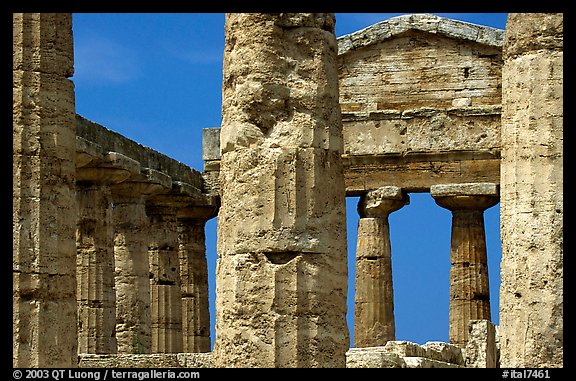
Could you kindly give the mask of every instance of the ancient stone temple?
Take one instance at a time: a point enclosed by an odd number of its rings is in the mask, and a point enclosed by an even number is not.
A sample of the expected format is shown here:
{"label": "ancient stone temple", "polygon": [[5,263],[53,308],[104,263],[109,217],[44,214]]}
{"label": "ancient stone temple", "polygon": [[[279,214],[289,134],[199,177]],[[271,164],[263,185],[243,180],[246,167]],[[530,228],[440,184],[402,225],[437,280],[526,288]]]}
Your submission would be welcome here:
{"label": "ancient stone temple", "polygon": [[[336,39],[334,14],[226,14],[222,127],[203,129],[202,173],[76,114],[71,14],[13,14],[13,367],[420,367],[563,367],[563,14],[510,14],[506,31],[424,14],[395,17]],[[396,339],[392,263],[395,257],[389,215],[409,206],[410,193],[425,192],[452,215],[450,257],[448,342],[429,342],[422,345]],[[491,322],[484,211],[500,204],[502,249],[499,326]],[[345,199],[359,195],[355,291],[354,342],[351,348],[346,318],[348,281]],[[210,338],[205,223],[218,215],[216,290],[216,336]]]}

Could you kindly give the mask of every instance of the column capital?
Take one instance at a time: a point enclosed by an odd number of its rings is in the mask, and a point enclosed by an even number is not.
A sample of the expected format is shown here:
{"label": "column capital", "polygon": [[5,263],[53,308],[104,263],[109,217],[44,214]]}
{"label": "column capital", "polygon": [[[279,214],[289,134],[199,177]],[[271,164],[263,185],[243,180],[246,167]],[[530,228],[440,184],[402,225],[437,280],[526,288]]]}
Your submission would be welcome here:
{"label": "column capital", "polygon": [[430,191],[431,195],[435,200],[438,205],[451,211],[458,210],[484,210],[495,205],[499,202],[499,186],[494,183],[464,183],[460,184],[440,184],[431,186]]}
{"label": "column capital", "polygon": [[172,186],[172,182],[171,177],[161,172],[148,168],[143,168],[139,174],[134,174],[127,180],[112,186],[112,192],[121,197],[131,198],[140,197],[150,197],[157,194],[169,191]]}
{"label": "column capital", "polygon": [[362,195],[358,203],[358,212],[361,218],[386,218],[391,213],[399,209],[405,205],[409,205],[409,196],[400,187],[392,186],[386,186],[370,191]]}

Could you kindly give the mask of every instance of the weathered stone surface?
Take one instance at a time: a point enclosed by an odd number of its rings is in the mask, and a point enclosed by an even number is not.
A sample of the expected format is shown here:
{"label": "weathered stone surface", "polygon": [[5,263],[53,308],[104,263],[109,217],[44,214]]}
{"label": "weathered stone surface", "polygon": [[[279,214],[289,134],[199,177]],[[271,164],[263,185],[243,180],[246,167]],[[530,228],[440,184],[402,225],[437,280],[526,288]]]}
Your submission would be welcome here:
{"label": "weathered stone surface", "polygon": [[440,17],[430,14],[414,14],[399,16],[383,21],[351,34],[343,36],[338,39],[338,53],[343,54],[352,49],[359,49],[369,45],[381,42],[386,39],[392,38],[409,30],[416,30],[476,42],[480,42],[487,45],[502,46],[504,39],[504,31],[488,27]]}
{"label": "weathered stone surface", "polygon": [[365,348],[350,348],[346,353],[346,368],[404,368],[406,365],[402,357],[395,353],[384,350],[384,347],[369,347]]}
{"label": "weathered stone surface", "polygon": [[114,205],[113,213],[114,225],[115,284],[116,288],[116,334],[118,349],[118,353],[151,353],[150,287],[149,272],[148,235],[147,226],[149,221],[146,212],[146,198],[166,188],[157,183],[141,181],[133,182],[125,182],[112,186]]}
{"label": "weathered stone surface", "polygon": [[402,357],[426,357],[426,350],[419,345],[408,341],[388,341],[384,347],[384,349],[388,352],[394,353]]}
{"label": "weathered stone surface", "polygon": [[209,352],[211,344],[210,333],[210,323],[208,299],[208,274],[205,241],[205,224],[208,219],[214,216],[215,209],[198,211],[199,208],[190,207],[180,210],[178,217],[178,252],[180,263],[180,279],[182,299],[182,308],[183,316],[182,320],[183,352]]}
{"label": "weathered stone surface", "polygon": [[81,368],[209,368],[212,366],[211,353],[180,353],[176,354],[119,354],[109,355],[81,354],[77,365]]}
{"label": "weathered stone surface", "polygon": [[461,368],[464,366],[445,362],[423,357],[404,357],[403,359],[405,363],[407,368]]}
{"label": "weathered stone surface", "polygon": [[435,360],[458,365],[465,365],[465,363],[462,351],[458,346],[449,343],[441,342],[427,342],[421,346],[426,350],[426,357]]}
{"label": "weathered stone surface", "polygon": [[468,341],[465,348],[466,359],[465,360],[467,367],[486,368],[496,368],[499,364],[499,351],[496,344],[496,329],[493,323],[488,320],[469,320],[469,330]]}
{"label": "weathered stone surface", "polygon": [[418,344],[406,341],[388,341],[385,346],[378,346],[362,348],[350,348],[346,354],[347,362],[347,368],[457,368],[464,367],[464,361],[461,349],[456,346],[447,343],[439,342],[429,342],[421,346]]}
{"label": "weathered stone surface", "polygon": [[452,211],[450,262],[452,266],[450,270],[450,321],[449,332],[450,342],[464,348],[468,339],[468,325],[470,320],[479,319],[491,320],[490,300],[486,242],[483,213],[485,209],[494,205],[499,201],[496,184],[450,184],[433,186],[430,191],[437,204]]}
{"label": "weathered stone surface", "polygon": [[356,195],[384,185],[394,185],[409,191],[428,191],[431,185],[444,183],[499,182],[502,44],[504,31],[423,14],[395,17],[362,30],[339,38],[339,66],[340,102],[342,111],[347,195]]}
{"label": "weathered stone surface", "polygon": [[151,197],[147,204],[146,211],[149,220],[148,235],[148,250],[150,269],[150,298],[151,336],[152,340],[151,353],[177,353],[183,350],[182,329],[182,300],[180,280],[180,268],[178,248],[177,211],[184,203],[179,197],[166,194]]}
{"label": "weathered stone surface", "polygon": [[77,247],[77,291],[78,313],[78,353],[116,353],[115,320],[115,310],[114,275],[113,227],[110,188],[105,185],[84,186],[78,185],[78,192],[77,196],[79,208],[78,228],[76,233]]}
{"label": "weathered stone surface", "polygon": [[360,216],[358,224],[358,236],[356,252],[356,272],[354,322],[354,347],[365,347],[384,346],[388,340],[395,340],[394,300],[393,293],[391,248],[388,218],[390,213],[409,203],[409,198],[397,187],[383,187],[372,191],[362,196],[358,204],[358,209]]}
{"label": "weathered stone surface", "polygon": [[529,53],[534,53],[539,50],[546,50],[551,53],[554,52],[563,52],[563,14],[555,13],[534,13],[530,14],[518,13],[511,13],[508,17],[506,36],[504,47],[504,53],[507,58],[515,58],[521,55]]}
{"label": "weathered stone surface", "polygon": [[220,149],[220,130],[222,130],[219,127],[215,128],[202,128],[202,160],[207,161],[220,160],[221,156]]}
{"label": "weathered stone surface", "polygon": [[196,170],[184,164],[148,147],[144,146],[92,121],[88,120],[77,114],[74,125],[76,126],[77,135],[100,146],[105,152],[116,152],[138,162],[142,168],[148,168],[169,177],[169,182],[166,187],[170,188],[172,181],[180,181],[191,185],[203,191],[203,183],[202,174]]}
{"label": "weathered stone surface", "polygon": [[75,103],[73,84],[69,78],[73,73],[72,19],[70,14],[48,13],[13,13],[13,253],[13,356],[12,363],[14,367],[75,367],[77,350],[76,267],[76,243],[75,238],[77,207],[75,196],[75,154],[76,138],[74,125]]}
{"label": "weathered stone surface", "polygon": [[492,183],[465,183],[463,184],[440,184],[434,185],[430,188],[430,192],[433,197],[439,197],[452,196],[481,195],[498,196],[499,194],[498,184]]}
{"label": "weathered stone surface", "polygon": [[336,65],[336,40],[333,32],[334,16],[330,14],[229,14],[226,18],[226,43],[224,57],[223,120],[221,133],[221,183],[222,205],[219,214],[216,312],[217,334],[214,350],[214,365],[220,367],[344,367],[348,338],[346,323],[346,246],[341,122],[338,104],[338,81]]}
{"label": "weathered stone surface", "polygon": [[500,220],[502,247],[500,302],[501,367],[563,367],[563,361],[563,44],[563,14],[510,14],[507,25],[507,40],[504,48],[502,126],[502,166]]}

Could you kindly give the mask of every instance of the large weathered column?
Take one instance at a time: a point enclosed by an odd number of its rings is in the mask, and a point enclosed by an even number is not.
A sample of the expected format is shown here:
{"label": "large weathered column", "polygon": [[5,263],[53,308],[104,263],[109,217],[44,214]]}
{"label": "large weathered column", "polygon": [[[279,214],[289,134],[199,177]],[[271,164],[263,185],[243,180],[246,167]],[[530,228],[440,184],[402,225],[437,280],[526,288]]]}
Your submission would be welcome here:
{"label": "large weathered column", "polygon": [[125,181],[112,187],[114,203],[113,215],[115,228],[114,247],[115,267],[116,305],[116,334],[118,353],[151,353],[150,292],[148,241],[148,218],[146,214],[146,200],[151,196],[171,186],[171,179],[165,175],[150,169],[145,169],[146,178]]}
{"label": "large weathered column", "polygon": [[189,206],[178,211],[178,250],[180,262],[180,279],[182,298],[182,320],[183,352],[209,352],[211,348],[210,329],[208,283],[208,274],[205,241],[205,224],[207,220],[215,216],[217,212],[216,207],[198,206]]}
{"label": "large weathered column", "polygon": [[148,249],[150,264],[151,319],[152,353],[181,353],[183,348],[182,329],[182,301],[180,279],[180,269],[178,247],[177,213],[180,203],[167,193],[153,197],[148,203],[146,210],[149,221],[149,230]]}
{"label": "large weathered column", "polygon": [[117,352],[115,332],[115,309],[116,299],[114,285],[114,236],[112,216],[112,199],[110,185],[121,182],[131,176],[130,166],[138,163],[118,153],[109,153],[105,159],[88,166],[77,168],[76,174],[77,196],[79,208],[78,226],[76,235],[77,247],[78,353],[97,353],[104,354]]}
{"label": "large weathered column", "polygon": [[387,186],[368,192],[362,196],[358,204],[358,210],[360,217],[358,224],[358,235],[356,255],[356,275],[354,321],[354,347],[361,347],[384,346],[389,340],[395,340],[395,329],[390,232],[388,218],[389,214],[409,203],[408,195],[403,194],[401,187]]}
{"label": "large weathered column", "polygon": [[28,13],[14,13],[13,18],[13,367],[74,367],[77,362],[76,303],[76,254],[75,235],[77,215],[77,206],[75,198],[75,100],[73,83],[69,78],[73,73],[72,14]]}
{"label": "large weathered column", "polygon": [[501,197],[500,220],[502,248],[500,305],[501,367],[563,367],[563,14],[509,14],[504,51],[502,94],[501,169]]}
{"label": "large weathered column", "polygon": [[452,266],[450,270],[450,300],[449,323],[449,338],[451,343],[464,348],[468,340],[469,320],[491,320],[489,283],[484,220],[484,210],[497,204],[499,200],[497,184],[487,183],[468,183],[462,184],[435,185],[431,187],[431,194],[439,206],[449,209],[452,213],[450,260]]}
{"label": "large weathered column", "polygon": [[213,360],[216,367],[344,367],[349,338],[346,321],[347,263],[346,257],[345,192],[341,155],[343,147],[336,63],[337,46],[334,34],[335,20],[333,14],[228,14],[226,18],[223,93],[223,121],[221,133],[221,175],[222,204],[219,212],[216,317],[216,337]]}

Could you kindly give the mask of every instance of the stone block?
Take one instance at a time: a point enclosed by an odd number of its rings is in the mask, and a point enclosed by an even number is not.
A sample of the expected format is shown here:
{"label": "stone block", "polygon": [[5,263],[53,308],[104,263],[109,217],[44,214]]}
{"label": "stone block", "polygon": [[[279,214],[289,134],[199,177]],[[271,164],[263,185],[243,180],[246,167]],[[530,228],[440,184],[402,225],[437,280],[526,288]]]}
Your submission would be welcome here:
{"label": "stone block", "polygon": [[386,351],[384,347],[369,347],[365,348],[350,348],[346,354],[346,368],[402,368],[407,367],[403,359],[398,354]]}
{"label": "stone block", "polygon": [[403,359],[405,363],[407,368],[462,368],[463,366],[451,363],[445,362],[423,357],[404,357]]}
{"label": "stone block", "polygon": [[213,128],[202,128],[202,159],[205,161],[220,160],[221,156],[220,149],[220,135],[221,127],[215,127]]}
{"label": "stone block", "polygon": [[496,326],[488,320],[470,320],[469,325],[469,330],[468,341],[465,348],[466,365],[469,367],[482,368],[494,368],[498,367],[499,357],[498,349],[496,343]]}
{"label": "stone block", "polygon": [[426,349],[419,345],[415,343],[407,341],[388,341],[384,347],[385,350],[391,353],[394,353],[402,357],[426,357],[427,353]]}
{"label": "stone block", "polygon": [[212,352],[207,352],[205,353],[180,353],[176,354],[178,362],[181,367],[188,368],[212,368]]}
{"label": "stone block", "polygon": [[427,358],[434,360],[460,365],[465,365],[463,354],[461,349],[457,346],[449,343],[443,342],[428,342],[421,346],[426,350]]}

